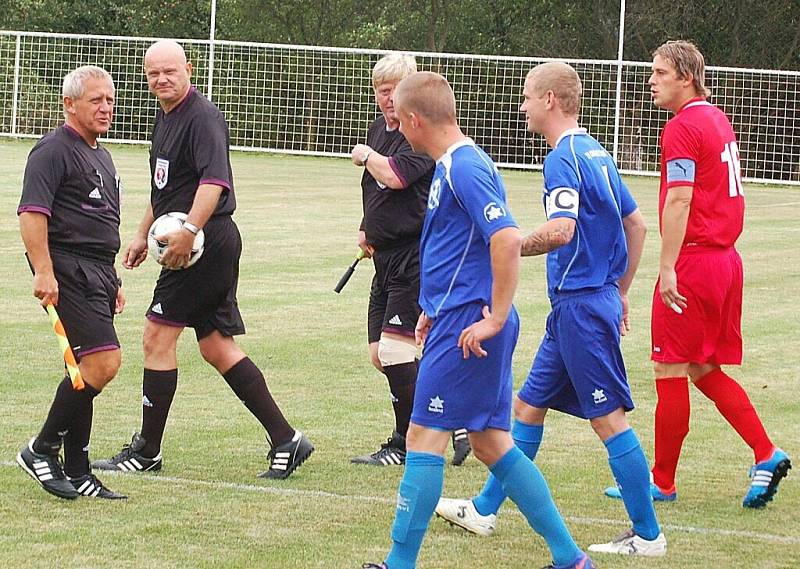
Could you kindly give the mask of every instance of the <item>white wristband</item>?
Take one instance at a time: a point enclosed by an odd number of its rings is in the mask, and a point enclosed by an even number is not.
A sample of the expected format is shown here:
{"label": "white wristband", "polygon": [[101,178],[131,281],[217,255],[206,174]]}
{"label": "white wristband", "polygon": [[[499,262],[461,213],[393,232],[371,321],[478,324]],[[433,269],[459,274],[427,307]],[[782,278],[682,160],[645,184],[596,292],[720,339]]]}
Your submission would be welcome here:
{"label": "white wristband", "polygon": [[197,226],[185,220],[182,227],[190,232],[195,235],[199,234],[200,229]]}

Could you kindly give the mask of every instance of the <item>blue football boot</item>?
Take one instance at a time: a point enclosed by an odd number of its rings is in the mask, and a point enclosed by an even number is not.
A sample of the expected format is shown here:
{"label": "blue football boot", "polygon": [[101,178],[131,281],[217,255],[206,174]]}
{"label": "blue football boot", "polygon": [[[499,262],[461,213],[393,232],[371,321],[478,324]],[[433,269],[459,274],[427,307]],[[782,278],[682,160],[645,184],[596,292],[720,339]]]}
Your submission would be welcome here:
{"label": "blue football boot", "polygon": [[776,449],[769,460],[754,465],[750,471],[751,485],[743,501],[743,507],[759,509],[765,507],[777,492],[779,483],[788,473],[791,468],[791,463],[787,454],[782,449]]}

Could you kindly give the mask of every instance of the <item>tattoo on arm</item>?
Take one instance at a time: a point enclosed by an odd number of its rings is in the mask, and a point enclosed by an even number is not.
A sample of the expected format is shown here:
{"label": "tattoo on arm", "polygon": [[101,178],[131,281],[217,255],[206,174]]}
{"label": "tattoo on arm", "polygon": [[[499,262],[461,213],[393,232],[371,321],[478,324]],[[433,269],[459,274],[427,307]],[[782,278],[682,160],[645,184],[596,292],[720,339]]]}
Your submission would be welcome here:
{"label": "tattoo on arm", "polygon": [[561,228],[550,229],[544,231],[537,229],[522,240],[521,256],[534,256],[544,254],[549,252],[568,243],[572,238]]}

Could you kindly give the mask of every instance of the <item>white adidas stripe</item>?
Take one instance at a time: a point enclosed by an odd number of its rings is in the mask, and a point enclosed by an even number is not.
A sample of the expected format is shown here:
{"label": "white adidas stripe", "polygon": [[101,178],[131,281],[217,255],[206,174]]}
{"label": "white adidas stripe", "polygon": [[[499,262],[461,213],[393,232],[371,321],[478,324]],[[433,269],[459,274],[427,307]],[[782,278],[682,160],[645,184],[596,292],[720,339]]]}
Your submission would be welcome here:
{"label": "white adidas stripe", "polygon": [[773,479],[773,474],[771,471],[763,470],[757,470],[752,479],[751,485],[758,487],[768,487]]}
{"label": "white adidas stripe", "polygon": [[380,458],[380,460],[383,464],[387,466],[392,465],[398,465],[402,464],[399,456],[395,453],[390,453]]}

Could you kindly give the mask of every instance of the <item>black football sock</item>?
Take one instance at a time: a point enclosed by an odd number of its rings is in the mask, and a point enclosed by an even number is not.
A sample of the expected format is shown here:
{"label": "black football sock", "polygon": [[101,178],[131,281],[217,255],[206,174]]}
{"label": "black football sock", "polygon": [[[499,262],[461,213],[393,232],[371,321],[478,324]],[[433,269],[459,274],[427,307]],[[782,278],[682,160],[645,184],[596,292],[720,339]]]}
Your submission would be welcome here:
{"label": "black football sock", "polygon": [[391,393],[393,397],[393,405],[396,425],[395,429],[400,435],[405,436],[408,429],[413,406],[414,397],[417,374],[417,361],[389,366],[384,366],[384,372],[388,380]]}
{"label": "black football sock", "polygon": [[259,368],[246,356],[223,374],[225,380],[237,396],[266,429],[273,448],[291,440],[295,432],[285,418],[268,389],[263,375]]}
{"label": "black football sock", "polygon": [[93,413],[93,400],[101,392],[86,383],[84,389],[77,393],[81,394],[78,406],[75,411],[67,433],[64,437],[64,470],[67,476],[74,478],[85,475],[90,473],[88,455]]}
{"label": "black football sock", "polygon": [[43,426],[33,445],[33,451],[42,454],[56,454],[61,447],[63,437],[68,430],[75,410],[79,405],[80,391],[74,390],[69,376],[66,374],[58,386],[47,417]]}
{"label": "black football sock", "polygon": [[176,393],[178,370],[153,370],[145,368],[143,375],[142,421],[141,436],[147,441],[140,454],[147,458],[154,458],[159,454],[164,431],[171,404]]}

